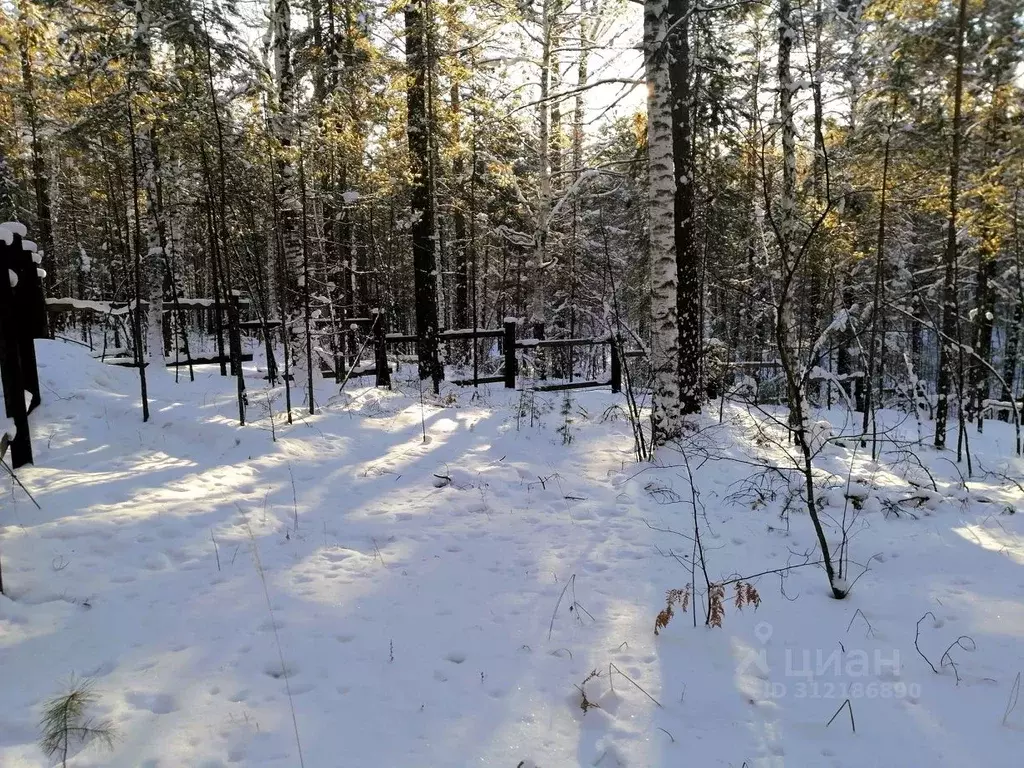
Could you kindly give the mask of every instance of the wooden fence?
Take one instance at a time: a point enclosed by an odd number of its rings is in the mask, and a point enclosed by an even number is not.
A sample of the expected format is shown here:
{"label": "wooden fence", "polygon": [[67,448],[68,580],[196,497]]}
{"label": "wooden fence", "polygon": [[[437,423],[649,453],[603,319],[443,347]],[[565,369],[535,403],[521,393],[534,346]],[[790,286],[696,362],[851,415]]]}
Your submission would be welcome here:
{"label": "wooden fence", "polygon": [[[481,384],[502,383],[509,389],[516,389],[519,370],[517,351],[604,345],[610,346],[610,378],[606,380],[590,380],[553,384],[541,384],[534,386],[534,391],[555,391],[610,386],[612,392],[620,393],[622,384],[622,359],[640,357],[646,354],[640,350],[623,350],[621,341],[612,337],[553,339],[543,338],[543,326],[534,325],[534,338],[517,339],[518,322],[506,320],[501,329],[469,329],[447,330],[438,333],[439,343],[462,341],[472,341],[473,378],[452,380],[454,384],[462,386],[477,386]],[[375,367],[353,371],[353,375],[374,375],[377,386],[391,386],[390,369],[387,360],[387,347],[391,345],[416,343],[418,337],[414,334],[400,333],[389,333],[384,315],[375,309],[371,330],[374,348]],[[479,376],[476,341],[490,339],[501,339],[504,366],[501,375]]]}

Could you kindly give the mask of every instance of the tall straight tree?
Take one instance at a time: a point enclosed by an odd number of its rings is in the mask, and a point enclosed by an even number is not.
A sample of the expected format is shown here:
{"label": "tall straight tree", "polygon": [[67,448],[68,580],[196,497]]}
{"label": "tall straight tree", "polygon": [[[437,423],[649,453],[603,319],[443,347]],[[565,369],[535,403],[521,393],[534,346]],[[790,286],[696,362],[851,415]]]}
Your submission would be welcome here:
{"label": "tall straight tree", "polygon": [[[535,328],[543,325],[547,308],[548,291],[545,278],[551,210],[551,130],[550,101],[552,78],[553,21],[555,0],[542,0],[541,11],[541,34],[540,87],[537,109],[538,128],[537,185],[537,205],[533,249],[533,280],[530,319]],[[539,350],[538,361],[543,360],[543,352]]]}
{"label": "tall straight tree", "polygon": [[679,327],[677,319],[677,266],[675,250],[675,173],[673,157],[672,95],[667,42],[668,18],[668,0],[646,0],[644,10],[644,49],[647,86],[647,144],[649,187],[648,209],[651,307],[651,362],[653,374],[652,409],[652,445],[656,447],[678,437],[681,427],[681,414],[679,368]]}
{"label": "tall straight tree", "polygon": [[41,35],[40,28],[43,22],[35,4],[22,0],[19,4],[20,23],[19,50],[21,61],[22,87],[22,97],[30,144],[32,185],[35,199],[37,238],[45,256],[49,256],[52,246],[51,200],[49,182],[44,155],[43,133],[39,109],[33,62],[35,39]]}
{"label": "tall straight tree", "polygon": [[677,278],[677,316],[679,328],[679,353],[680,402],[683,415],[699,412],[701,403],[699,383],[700,379],[701,335],[700,281],[701,265],[696,240],[695,211],[695,174],[692,118],[694,93],[691,81],[690,25],[692,13],[690,0],[668,0],[668,49],[672,128],[672,153],[674,173],[674,238]]}
{"label": "tall straight tree", "polygon": [[418,367],[420,379],[431,378],[436,392],[442,377],[438,355],[437,264],[435,233],[435,209],[434,204],[431,153],[431,126],[428,113],[427,92],[429,59],[428,52],[428,26],[423,4],[430,0],[415,0],[405,6],[407,82],[407,137],[411,177],[410,201],[412,222],[411,231],[413,258]]}
{"label": "tall straight tree", "polygon": [[961,119],[965,49],[965,35],[967,23],[967,0],[959,0],[956,39],[952,126],[952,140],[950,160],[947,234],[943,260],[943,273],[941,319],[941,337],[939,341],[939,368],[937,376],[937,398],[934,441],[935,448],[941,449],[945,448],[952,361],[964,354],[957,343],[959,322],[957,308],[958,226],[958,197],[959,193],[962,131]]}
{"label": "tall straight tree", "polygon": [[139,0],[135,7],[134,54],[133,86],[138,103],[138,116],[135,133],[141,178],[140,187],[145,200],[144,225],[146,252],[143,264],[143,293],[149,303],[146,319],[146,335],[147,356],[153,370],[163,370],[165,362],[163,331],[163,305],[165,262],[165,238],[160,199],[160,171],[158,143],[155,134],[152,86],[152,35],[153,15],[152,0]]}
{"label": "tall straight tree", "polygon": [[[270,34],[276,91],[274,95],[273,131],[279,147],[276,199],[279,208],[277,212],[277,225],[285,272],[286,338],[296,382],[307,382],[311,374],[309,356],[310,347],[307,329],[308,289],[307,276],[308,266],[300,231],[302,212],[296,160],[294,107],[296,95],[292,48],[291,8],[288,0],[271,0]],[[311,389],[308,393],[311,408],[313,395]]]}

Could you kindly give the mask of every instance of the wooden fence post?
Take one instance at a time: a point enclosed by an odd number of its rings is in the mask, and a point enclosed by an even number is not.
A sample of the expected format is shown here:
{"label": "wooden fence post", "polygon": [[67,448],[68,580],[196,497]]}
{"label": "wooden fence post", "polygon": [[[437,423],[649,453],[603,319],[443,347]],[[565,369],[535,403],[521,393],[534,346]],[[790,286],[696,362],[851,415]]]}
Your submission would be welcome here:
{"label": "wooden fence post", "polygon": [[41,403],[41,396],[34,342],[35,338],[47,338],[45,318],[46,309],[37,267],[34,256],[37,248],[30,241],[26,250],[26,241],[16,235],[10,253],[9,265],[18,276],[18,288],[12,292],[14,303],[13,316],[18,320],[15,324],[15,335],[20,359],[23,389],[30,393],[29,414]]}
{"label": "wooden fence post", "polygon": [[15,235],[11,246],[0,240],[0,369],[6,416],[14,421],[16,434],[10,444],[12,468],[16,469],[33,461],[25,398],[25,390],[22,372],[22,359],[15,316],[15,292],[10,283],[10,274],[17,274],[14,270],[16,256],[21,256],[21,238]]}
{"label": "wooden fence post", "polygon": [[388,364],[386,340],[387,328],[387,321],[385,311],[379,307],[370,311],[374,317],[373,324],[375,366],[376,370],[376,386],[391,388],[391,378]]}
{"label": "wooden fence post", "polygon": [[611,389],[612,393],[617,393],[621,392],[622,375],[622,369],[619,345],[619,338],[615,336],[610,337],[611,357]]}
{"label": "wooden fence post", "polygon": [[516,384],[517,364],[515,351],[516,349],[516,323],[514,319],[506,318],[504,324],[504,334],[503,338],[504,356],[505,361],[504,368],[504,387],[510,389],[515,389]]}

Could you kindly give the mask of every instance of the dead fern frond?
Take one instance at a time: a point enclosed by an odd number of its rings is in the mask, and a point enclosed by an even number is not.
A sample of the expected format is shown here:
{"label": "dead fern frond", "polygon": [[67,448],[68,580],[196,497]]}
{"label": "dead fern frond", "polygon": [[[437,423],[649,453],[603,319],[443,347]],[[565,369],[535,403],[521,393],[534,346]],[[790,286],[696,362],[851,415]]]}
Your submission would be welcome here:
{"label": "dead fern frond", "polygon": [[752,584],[743,581],[739,581],[734,584],[735,594],[734,604],[736,608],[742,610],[745,605],[753,605],[755,609],[760,605],[761,599],[756,589]]}
{"label": "dead fern frond", "polygon": [[744,585],[745,599],[746,604],[754,605],[755,610],[761,605],[761,599],[759,594],[755,587],[751,584],[747,583]]}
{"label": "dead fern frond", "polygon": [[675,588],[668,590],[666,594],[666,606],[656,617],[654,632],[656,636],[660,634],[660,630],[666,628],[674,615],[674,610],[673,606],[678,606],[681,611],[686,613],[688,609],[691,595],[691,585],[687,584],[685,588],[681,589]]}
{"label": "dead fern frond", "polygon": [[719,584],[712,584],[709,590],[708,595],[709,604],[708,609],[707,625],[711,627],[721,628],[725,612],[724,599],[725,601],[725,589],[723,585]]}

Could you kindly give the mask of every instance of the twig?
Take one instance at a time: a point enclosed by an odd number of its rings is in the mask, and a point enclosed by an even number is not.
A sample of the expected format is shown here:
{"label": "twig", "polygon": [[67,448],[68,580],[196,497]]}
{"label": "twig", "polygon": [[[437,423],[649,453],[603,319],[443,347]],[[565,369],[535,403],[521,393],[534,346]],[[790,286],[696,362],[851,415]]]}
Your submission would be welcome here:
{"label": "twig", "polygon": [[609,665],[609,681],[611,685],[611,675],[612,669],[624,677],[635,687],[639,690],[660,708],[664,708],[662,704],[644,689],[640,686],[630,677],[619,669],[615,664],[610,662]]}
{"label": "twig", "polygon": [[873,628],[870,622],[866,618],[861,609],[857,609],[854,614],[847,628],[847,633],[849,631],[858,614],[859,614],[864,622],[868,628],[866,636],[873,636]]}
{"label": "twig", "polygon": [[25,492],[28,497],[36,507],[37,509],[41,510],[42,508],[32,495],[17,476],[11,467],[7,464],[5,460],[0,459],[0,463],[18,486]]}
{"label": "twig", "polygon": [[665,729],[660,727],[657,727],[658,730],[660,730],[668,735],[672,743],[675,743],[675,740],[671,733]]}
{"label": "twig", "polygon": [[826,729],[831,724],[842,710],[845,706],[848,710],[851,722],[851,727],[854,734],[856,732],[854,716],[850,699],[846,699],[840,706],[826,725]]}
{"label": "twig", "polygon": [[[970,652],[976,650],[976,644],[973,638],[965,635],[961,635],[949,646],[940,658],[940,666],[943,667],[948,663],[953,669],[956,680],[956,685],[960,684],[960,677],[958,672],[958,668],[950,654],[951,649],[958,646],[963,650]],[[969,641],[970,645],[965,645],[963,641]]]}
{"label": "twig", "polygon": [[219,550],[212,528],[210,532],[212,542],[214,546],[218,572],[222,571],[221,570],[221,564],[219,556]]}
{"label": "twig", "polygon": [[939,674],[939,670],[935,668],[933,663],[924,655],[920,648],[918,643],[921,623],[926,617],[931,616],[933,621],[937,619],[932,612],[928,611],[917,621],[915,635],[914,645],[919,655],[924,659],[935,674]]}
{"label": "twig", "polygon": [[795,569],[813,565],[820,565],[824,561],[819,559],[768,570],[745,576],[717,582],[720,586],[727,586],[742,581],[746,581],[766,575],[777,574],[781,574]]}

